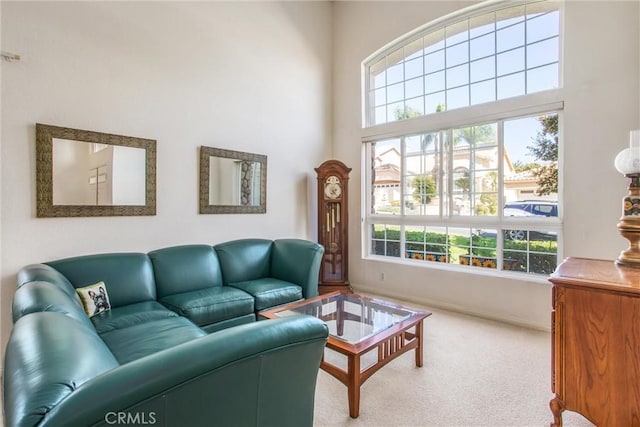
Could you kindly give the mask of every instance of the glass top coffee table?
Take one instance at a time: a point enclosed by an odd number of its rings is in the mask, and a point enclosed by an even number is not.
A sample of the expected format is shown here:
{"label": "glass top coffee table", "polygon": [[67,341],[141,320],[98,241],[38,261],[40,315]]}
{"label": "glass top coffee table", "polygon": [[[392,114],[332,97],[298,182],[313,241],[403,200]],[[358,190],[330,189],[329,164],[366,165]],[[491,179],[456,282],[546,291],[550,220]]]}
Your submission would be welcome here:
{"label": "glass top coffee table", "polygon": [[[360,387],[371,375],[395,358],[411,350],[415,350],[415,362],[418,367],[423,366],[423,320],[432,313],[419,311],[379,299],[370,298],[346,291],[338,291],[283,306],[261,313],[262,317],[273,318],[304,314],[311,315],[324,321],[329,329],[328,348],[346,356],[347,360],[346,370],[328,361],[323,357],[321,368],[346,385],[348,390],[350,417],[355,418],[359,416]],[[361,370],[361,357],[377,348],[377,360],[365,368]]]}

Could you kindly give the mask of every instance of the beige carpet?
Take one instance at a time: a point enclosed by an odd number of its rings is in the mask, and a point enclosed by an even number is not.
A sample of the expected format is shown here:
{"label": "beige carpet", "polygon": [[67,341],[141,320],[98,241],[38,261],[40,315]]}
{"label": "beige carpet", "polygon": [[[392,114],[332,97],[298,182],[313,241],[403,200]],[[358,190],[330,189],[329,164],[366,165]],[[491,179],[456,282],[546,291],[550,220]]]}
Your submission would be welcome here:
{"label": "beige carpet", "polygon": [[[360,416],[356,419],[349,418],[346,387],[324,371],[320,371],[316,390],[314,426],[318,427],[327,426],[549,426],[552,417],[548,404],[552,396],[550,389],[550,334],[456,313],[423,307],[434,314],[425,320],[425,338],[424,367],[416,368],[413,352],[402,355],[373,375],[361,388]],[[593,426],[584,418],[576,413],[564,412],[564,426]],[[325,356],[335,362],[341,362],[335,354]]]}

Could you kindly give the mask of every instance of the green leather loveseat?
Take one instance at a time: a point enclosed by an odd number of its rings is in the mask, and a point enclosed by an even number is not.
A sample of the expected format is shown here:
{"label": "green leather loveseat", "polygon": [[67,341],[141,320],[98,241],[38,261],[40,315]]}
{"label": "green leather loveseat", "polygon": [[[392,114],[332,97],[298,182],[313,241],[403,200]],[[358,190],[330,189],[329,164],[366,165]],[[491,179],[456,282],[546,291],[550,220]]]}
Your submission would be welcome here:
{"label": "green leather loveseat", "polygon": [[[325,324],[313,317],[301,316],[272,320],[256,321],[261,310],[316,295],[322,247],[312,242],[296,239],[243,239],[215,245],[186,245],[155,250],[149,253],[117,253],[83,256],[27,266],[18,273],[18,286],[12,303],[13,328],[5,353],[3,377],[3,405],[5,426],[39,426],[142,425],[191,426],[312,425],[316,377],[328,332]],[[98,282],[108,296],[108,310],[89,314],[75,291]]]}

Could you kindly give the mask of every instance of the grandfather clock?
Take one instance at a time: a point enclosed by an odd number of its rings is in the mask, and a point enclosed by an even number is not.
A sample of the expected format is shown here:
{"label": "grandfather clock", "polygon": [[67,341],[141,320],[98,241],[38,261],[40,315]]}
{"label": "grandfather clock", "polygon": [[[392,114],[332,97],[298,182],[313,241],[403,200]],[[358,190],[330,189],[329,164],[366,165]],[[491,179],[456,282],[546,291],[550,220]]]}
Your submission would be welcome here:
{"label": "grandfather clock", "polygon": [[325,249],[320,269],[319,286],[320,294],[341,289],[349,290],[348,269],[348,182],[351,169],[338,160],[327,160],[316,169],[318,186],[318,241]]}

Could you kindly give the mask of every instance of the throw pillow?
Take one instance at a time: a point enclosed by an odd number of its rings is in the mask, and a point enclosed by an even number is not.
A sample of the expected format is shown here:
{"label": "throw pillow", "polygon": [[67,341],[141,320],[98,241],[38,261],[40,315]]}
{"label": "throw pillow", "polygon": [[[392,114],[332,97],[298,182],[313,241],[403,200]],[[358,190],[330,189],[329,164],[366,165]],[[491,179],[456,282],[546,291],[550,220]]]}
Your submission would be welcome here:
{"label": "throw pillow", "polygon": [[82,302],[85,311],[88,316],[92,317],[111,308],[108,295],[105,284],[102,281],[95,284],[81,288],[75,289]]}

